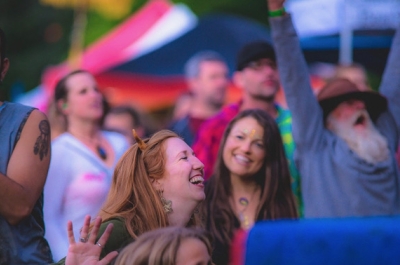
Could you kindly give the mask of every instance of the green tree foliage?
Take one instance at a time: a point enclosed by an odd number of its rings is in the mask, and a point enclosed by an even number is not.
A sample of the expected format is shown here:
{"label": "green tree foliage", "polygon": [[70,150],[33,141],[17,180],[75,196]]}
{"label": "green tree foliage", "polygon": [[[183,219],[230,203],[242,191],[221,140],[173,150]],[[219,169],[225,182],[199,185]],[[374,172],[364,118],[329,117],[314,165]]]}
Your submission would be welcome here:
{"label": "green tree foliage", "polygon": [[235,14],[253,19],[264,24],[268,24],[267,9],[267,5],[265,0],[206,0],[202,1],[196,0],[173,0],[173,2],[178,3],[184,3],[190,7],[192,11],[198,15],[202,15],[214,12],[219,12]]}
{"label": "green tree foliage", "polygon": [[59,10],[40,5],[38,0],[27,0],[23,2],[10,0],[2,0],[0,3],[0,27],[5,31],[7,39],[7,55],[11,61],[10,69],[4,81],[1,91],[1,98],[10,100],[10,88],[18,84],[27,90],[37,86],[40,82],[41,75],[44,68],[49,65],[59,63],[65,56],[68,49],[69,35],[72,18],[72,10]]}

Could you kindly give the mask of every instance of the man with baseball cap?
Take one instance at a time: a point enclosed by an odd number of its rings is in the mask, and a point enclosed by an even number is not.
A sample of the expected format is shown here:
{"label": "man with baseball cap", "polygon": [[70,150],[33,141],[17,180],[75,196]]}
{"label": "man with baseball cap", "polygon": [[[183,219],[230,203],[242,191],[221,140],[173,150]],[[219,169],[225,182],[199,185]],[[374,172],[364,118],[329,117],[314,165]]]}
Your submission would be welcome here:
{"label": "man with baseball cap", "polygon": [[305,217],[338,217],[361,216],[394,215],[400,214],[400,175],[395,159],[395,152],[399,138],[400,110],[400,30],[395,35],[380,89],[381,94],[371,91],[360,91],[355,84],[345,79],[336,79],[330,82],[321,90],[316,98],[313,93],[308,79],[308,70],[290,15],[286,13],[283,7],[283,0],[266,0],[269,5],[270,21],[279,69],[281,79],[289,108],[293,115],[293,136],[296,146],[295,159],[302,177],[302,191]]}
{"label": "man with baseball cap", "polygon": [[254,41],[245,45],[239,50],[236,60],[236,70],[233,76],[233,80],[234,84],[243,90],[243,98],[238,102],[224,107],[219,113],[208,120],[201,126],[193,145],[193,149],[197,157],[205,164],[205,176],[207,180],[211,175],[217,158],[219,146],[224,131],[229,122],[241,111],[248,109],[262,109],[274,117],[279,127],[282,137],[292,179],[292,188],[299,205],[299,211],[301,215],[301,204],[300,185],[299,175],[293,160],[294,144],[291,132],[291,115],[289,111],[276,104],[275,100],[275,96],[280,86],[278,71],[276,65],[275,53],[273,48],[267,41]]}

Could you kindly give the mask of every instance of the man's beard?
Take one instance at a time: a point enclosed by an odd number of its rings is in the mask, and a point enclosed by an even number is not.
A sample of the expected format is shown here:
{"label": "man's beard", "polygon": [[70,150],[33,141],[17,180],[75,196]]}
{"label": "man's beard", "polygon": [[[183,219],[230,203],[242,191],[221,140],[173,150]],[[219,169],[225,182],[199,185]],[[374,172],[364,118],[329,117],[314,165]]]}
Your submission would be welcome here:
{"label": "man's beard", "polygon": [[[256,93],[252,91],[249,91],[250,96],[255,100],[260,101],[271,103],[275,102],[276,94],[278,93],[279,89],[279,87],[259,87],[258,89],[259,91],[263,90],[264,92],[264,93]],[[267,93],[265,93],[266,92],[264,91],[270,91]]]}
{"label": "man's beard", "polygon": [[[389,157],[389,150],[387,140],[376,128],[372,122],[368,113],[366,110],[359,110],[345,121],[338,121],[331,115],[328,116],[327,123],[329,129],[347,143],[350,149],[367,162],[374,164],[387,160]],[[355,125],[360,122],[366,126],[362,130],[356,129]]]}
{"label": "man's beard", "polygon": [[221,109],[225,102],[226,96],[225,92],[223,95],[210,95],[207,100],[209,106],[213,109],[217,110]]}
{"label": "man's beard", "polygon": [[212,109],[217,110],[221,109],[224,104],[224,101],[218,100],[211,100],[207,103],[209,103],[209,105]]}

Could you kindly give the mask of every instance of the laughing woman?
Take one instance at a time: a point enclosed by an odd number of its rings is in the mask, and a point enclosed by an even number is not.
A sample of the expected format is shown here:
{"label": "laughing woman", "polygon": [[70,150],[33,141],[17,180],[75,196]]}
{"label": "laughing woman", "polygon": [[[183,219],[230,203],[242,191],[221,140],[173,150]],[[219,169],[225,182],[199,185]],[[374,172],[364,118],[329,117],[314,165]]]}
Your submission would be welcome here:
{"label": "laughing woman", "polygon": [[[167,130],[161,130],[148,139],[142,140],[135,134],[136,143],[130,147],[119,161],[115,169],[111,188],[106,201],[99,214],[103,221],[99,234],[103,233],[109,224],[113,224],[113,229],[106,244],[99,244],[102,249],[101,258],[116,250],[120,250],[145,232],[168,226],[189,227],[198,225],[199,223],[195,210],[199,203],[205,199],[203,180],[203,163],[195,157],[192,149],[176,134]],[[80,233],[80,241],[85,242],[89,235],[88,231]],[[66,260],[62,260],[57,264],[63,264]]]}
{"label": "laughing woman", "polygon": [[143,140],[136,136],[136,143],[124,155],[117,165],[114,173],[112,186],[107,199],[99,215],[104,221],[100,231],[104,230],[109,223],[113,223],[114,229],[107,243],[104,247],[102,256],[112,251],[119,249],[135,239],[144,232],[167,226],[194,226],[198,224],[197,216],[193,213],[199,203],[205,199],[203,180],[203,163],[195,157],[191,148],[173,132],[166,130],[162,130],[153,135],[150,139]]}
{"label": "laughing woman", "polygon": [[262,220],[275,220],[285,218],[297,218],[297,214],[295,200],[291,190],[290,181],[290,176],[281,138],[278,128],[273,118],[261,110],[252,109],[241,112],[232,120],[225,131],[220,147],[218,158],[213,176],[206,182],[206,198],[201,207],[206,229],[212,234],[214,241],[213,262],[218,265],[228,264],[232,238],[238,229],[246,230],[251,228],[255,222]]}
{"label": "laughing woman", "polygon": [[103,115],[103,98],[98,89],[95,79],[89,72],[78,70],[67,75],[58,82],[55,89],[55,104],[60,114],[64,116],[67,126],[67,131],[56,138],[52,143],[51,161],[48,175],[44,190],[44,214],[46,226],[46,237],[50,245],[54,259],[58,260],[66,255],[68,247],[67,235],[64,228],[70,219],[75,225],[75,236],[79,236],[79,229],[83,224],[86,214],[95,217],[106,199],[111,183],[112,174],[117,161],[128,147],[128,143],[121,134],[100,130],[100,121]]}

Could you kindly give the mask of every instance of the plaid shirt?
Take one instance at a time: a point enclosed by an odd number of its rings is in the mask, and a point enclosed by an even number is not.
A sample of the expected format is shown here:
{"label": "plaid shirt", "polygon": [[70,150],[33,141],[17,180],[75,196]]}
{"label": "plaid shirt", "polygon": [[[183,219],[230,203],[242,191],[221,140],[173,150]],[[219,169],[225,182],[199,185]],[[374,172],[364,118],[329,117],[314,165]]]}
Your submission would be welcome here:
{"label": "plaid shirt", "polygon": [[[205,165],[205,178],[206,180],[212,175],[214,167],[218,154],[219,146],[225,129],[230,121],[239,113],[240,107],[240,102],[238,103],[234,103],[226,106],[215,116],[206,121],[200,128],[192,147],[196,155]],[[295,146],[292,135],[292,118],[291,114],[288,110],[284,109],[278,105],[275,105],[278,112],[278,115],[276,119],[282,138],[291,176],[292,189],[299,207],[299,214],[302,215],[302,203],[300,185],[300,176],[294,162],[294,152]]]}

